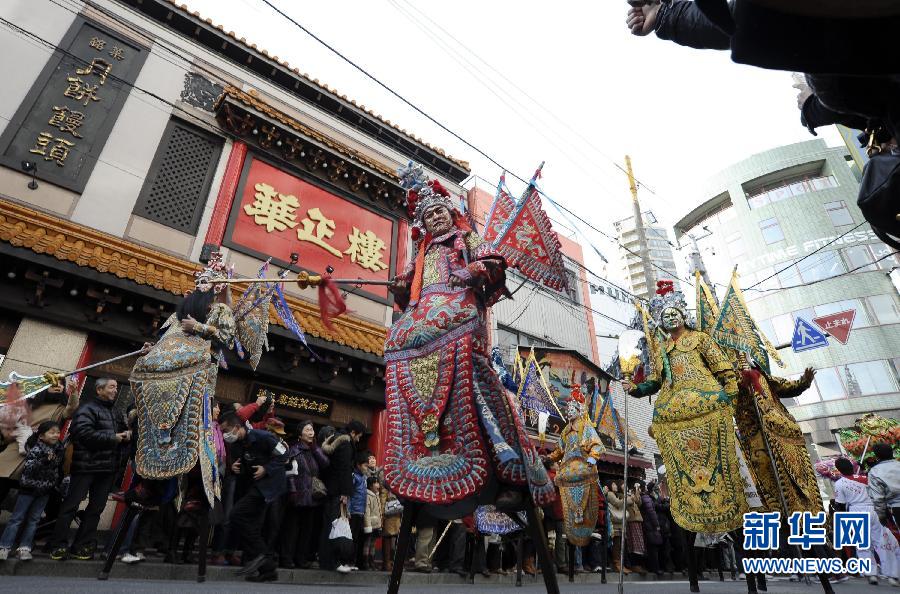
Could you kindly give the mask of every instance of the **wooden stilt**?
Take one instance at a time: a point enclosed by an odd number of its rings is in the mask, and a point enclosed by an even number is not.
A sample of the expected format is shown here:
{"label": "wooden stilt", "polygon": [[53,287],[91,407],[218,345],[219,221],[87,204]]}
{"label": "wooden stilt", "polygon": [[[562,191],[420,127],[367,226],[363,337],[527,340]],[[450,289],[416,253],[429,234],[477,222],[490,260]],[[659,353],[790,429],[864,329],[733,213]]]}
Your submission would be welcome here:
{"label": "wooden stilt", "polygon": [[142,509],[132,504],[128,508],[125,514],[120,521],[116,531],[116,534],[112,546],[108,552],[104,565],[98,577],[99,580],[107,580],[117,557],[126,535],[132,523],[136,518],[139,520]]}
{"label": "wooden stilt", "polygon": [[211,510],[206,507],[200,515],[198,530],[199,549],[198,552],[198,565],[197,582],[201,583],[205,582],[206,577],[207,559],[210,534],[210,514]]}
{"label": "wooden stilt", "polygon": [[687,555],[689,586],[691,592],[700,592],[698,574],[696,551],[694,544],[696,537],[696,533],[688,531],[685,532]]}
{"label": "wooden stilt", "polygon": [[601,535],[601,583],[606,585],[607,581],[606,571],[607,573],[608,551],[608,531],[605,526]]}
{"label": "wooden stilt", "polygon": [[388,587],[388,594],[398,594],[406,559],[408,554],[412,528],[419,510],[419,504],[412,502],[405,502],[394,560],[392,571]]}
{"label": "wooden stilt", "polygon": [[517,541],[517,556],[516,579],[516,587],[522,587],[522,579],[524,556],[524,533],[520,531]]}
{"label": "wooden stilt", "polygon": [[535,546],[545,584],[546,594],[559,594],[560,590],[558,585],[555,566],[550,556],[549,547],[546,538],[546,534],[542,523],[538,514],[538,509],[533,500],[530,500],[526,511],[527,513],[528,527],[533,542]]}
{"label": "wooden stilt", "polygon": [[570,583],[574,583],[575,567],[575,546],[567,542],[568,564],[568,580]]}

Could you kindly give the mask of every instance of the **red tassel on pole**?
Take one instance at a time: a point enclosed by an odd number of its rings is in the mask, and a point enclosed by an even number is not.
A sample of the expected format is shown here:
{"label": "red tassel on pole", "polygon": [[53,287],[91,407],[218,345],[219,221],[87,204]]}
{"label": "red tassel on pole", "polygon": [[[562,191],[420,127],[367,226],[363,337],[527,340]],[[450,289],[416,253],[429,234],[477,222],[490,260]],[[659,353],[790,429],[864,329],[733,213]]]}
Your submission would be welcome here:
{"label": "red tassel on pole", "polygon": [[334,327],[332,323],[332,319],[348,311],[346,303],[341,294],[337,284],[329,277],[323,277],[322,281],[319,285],[318,292],[320,312],[320,316],[324,326],[330,331],[334,331]]}

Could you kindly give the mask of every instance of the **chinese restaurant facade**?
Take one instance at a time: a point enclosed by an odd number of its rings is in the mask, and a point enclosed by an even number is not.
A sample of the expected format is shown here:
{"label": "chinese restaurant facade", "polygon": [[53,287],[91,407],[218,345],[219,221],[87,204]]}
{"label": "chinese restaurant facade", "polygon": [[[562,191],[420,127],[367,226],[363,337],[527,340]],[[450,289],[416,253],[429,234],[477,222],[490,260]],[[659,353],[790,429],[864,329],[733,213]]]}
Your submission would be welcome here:
{"label": "chinese restaurant facade", "polygon": [[[67,370],[132,351],[157,335],[211,252],[220,249],[239,277],[255,276],[266,260],[271,259],[268,277],[286,269],[357,279],[388,280],[410,260],[409,225],[395,169],[413,158],[455,193],[469,172],[467,163],[454,159],[253,45],[165,0],[97,1],[79,11],[54,2],[16,0],[12,6],[18,28],[0,29],[0,49],[16,67],[6,71],[8,89],[24,89],[0,97],[0,112],[15,115],[0,127],[0,355],[5,355],[0,374]],[[337,318],[331,331],[320,321],[315,290],[285,284],[286,301],[309,344],[299,342],[273,313],[269,335],[270,348],[255,371],[234,356],[228,356],[229,369],[220,373],[215,396],[224,402],[249,402],[266,393],[273,396],[276,412],[290,426],[300,419],[339,426],[358,418],[372,431],[371,447],[379,454],[384,420],[383,343],[394,314],[392,298],[384,286],[345,286],[349,313]],[[111,375],[126,385],[133,358],[92,371],[96,375]]]}

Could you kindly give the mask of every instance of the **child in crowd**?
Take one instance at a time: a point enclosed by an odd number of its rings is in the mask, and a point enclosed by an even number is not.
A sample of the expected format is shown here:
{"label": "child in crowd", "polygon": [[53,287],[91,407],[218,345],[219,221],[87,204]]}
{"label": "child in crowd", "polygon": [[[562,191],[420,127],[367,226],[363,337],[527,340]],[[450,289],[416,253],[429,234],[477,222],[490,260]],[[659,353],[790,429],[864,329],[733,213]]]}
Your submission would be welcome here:
{"label": "child in crowd", "polygon": [[27,441],[27,452],[19,485],[19,493],[13,513],[0,539],[0,561],[6,560],[20,530],[19,547],[17,552],[19,560],[26,561],[32,559],[31,549],[34,535],[38,524],[51,493],[60,484],[63,459],[63,447],[60,443],[60,428],[57,422],[48,420],[40,424],[37,430]]}
{"label": "child in crowd", "polygon": [[27,443],[32,434],[30,420],[31,410],[28,403],[22,394],[20,384],[12,383],[9,388],[4,405],[0,409],[0,443],[9,443],[16,442],[20,456],[25,456],[28,450]]}
{"label": "child in crowd", "polygon": [[349,504],[350,523],[356,554],[355,569],[366,569],[364,551],[366,536],[364,529],[367,500],[367,491],[366,482],[368,475],[368,453],[361,452],[357,455],[354,472],[352,477],[353,483],[353,489]]}
{"label": "child in crowd", "polygon": [[375,555],[376,543],[382,532],[382,509],[380,493],[381,486],[376,477],[371,476],[366,480],[367,492],[366,507],[364,529],[366,540],[364,548],[364,558],[368,569],[375,570]]}

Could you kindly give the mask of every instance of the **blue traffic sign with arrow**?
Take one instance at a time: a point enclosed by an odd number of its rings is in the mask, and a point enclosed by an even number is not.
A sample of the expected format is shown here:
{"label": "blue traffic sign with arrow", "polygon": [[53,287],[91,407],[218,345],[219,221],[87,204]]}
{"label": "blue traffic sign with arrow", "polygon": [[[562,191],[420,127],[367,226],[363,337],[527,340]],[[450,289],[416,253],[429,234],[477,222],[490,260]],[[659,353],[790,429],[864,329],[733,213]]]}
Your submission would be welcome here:
{"label": "blue traffic sign with arrow", "polygon": [[797,316],[792,339],[792,348],[794,352],[798,353],[822,347],[828,346],[827,336],[809,322]]}

